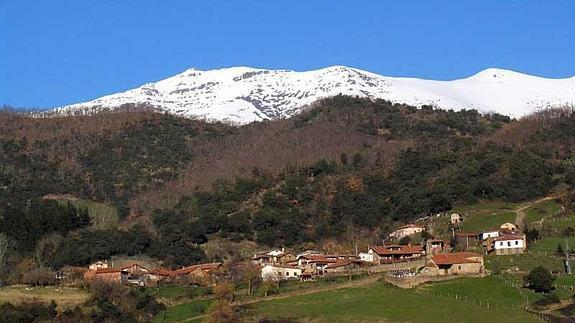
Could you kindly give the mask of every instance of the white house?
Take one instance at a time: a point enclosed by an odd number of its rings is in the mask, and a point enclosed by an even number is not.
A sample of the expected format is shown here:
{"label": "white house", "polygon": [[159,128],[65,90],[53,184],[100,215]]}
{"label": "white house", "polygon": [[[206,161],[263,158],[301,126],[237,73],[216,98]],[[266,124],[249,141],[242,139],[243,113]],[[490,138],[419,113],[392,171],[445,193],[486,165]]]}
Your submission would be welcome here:
{"label": "white house", "polygon": [[490,238],[495,238],[500,236],[499,231],[499,229],[488,229],[490,230],[483,231],[481,234],[481,240],[485,241],[486,240]]}
{"label": "white house", "polygon": [[392,239],[401,239],[404,237],[416,234],[424,231],[425,227],[420,225],[412,224],[407,224],[394,231],[389,234],[389,238]]}
{"label": "white house", "polygon": [[501,225],[500,228],[501,229],[505,231],[512,232],[516,232],[517,230],[517,226],[515,224],[509,223],[505,223]]}
{"label": "white house", "polygon": [[456,213],[454,213],[450,215],[450,220],[451,224],[458,224],[462,222],[463,222],[463,217],[460,215]]}
{"label": "white house", "polygon": [[366,252],[360,252],[358,255],[361,261],[368,262],[372,262],[374,261],[373,252],[372,253]]}
{"label": "white house", "polygon": [[91,270],[95,271],[99,269],[104,269],[109,268],[109,265],[107,261],[98,261],[89,265],[89,270]]}
{"label": "white house", "polygon": [[302,269],[295,267],[279,265],[267,265],[261,268],[261,276],[264,281],[269,280],[276,280],[297,279],[302,273]]}
{"label": "white house", "polygon": [[292,261],[296,261],[296,257],[292,254],[287,252],[282,248],[281,250],[273,250],[266,252],[255,254],[252,258],[252,262],[256,264],[262,265],[275,264],[285,264]]}
{"label": "white house", "polygon": [[497,237],[493,239],[493,251],[498,255],[519,254],[523,253],[526,248],[526,239],[525,235],[510,234],[508,235],[504,235]]}

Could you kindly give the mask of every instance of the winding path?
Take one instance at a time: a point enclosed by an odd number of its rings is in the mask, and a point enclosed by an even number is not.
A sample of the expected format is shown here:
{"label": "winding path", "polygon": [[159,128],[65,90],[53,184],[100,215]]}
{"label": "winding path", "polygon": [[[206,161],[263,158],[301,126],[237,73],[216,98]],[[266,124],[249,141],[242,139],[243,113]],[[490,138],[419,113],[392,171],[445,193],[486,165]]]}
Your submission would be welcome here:
{"label": "winding path", "polygon": [[549,197],[542,198],[530,203],[523,205],[513,211],[516,213],[515,225],[522,231],[523,231],[524,227],[524,221],[526,216],[526,212],[525,211],[534,205],[545,201],[555,199],[555,197],[553,196],[547,196]]}

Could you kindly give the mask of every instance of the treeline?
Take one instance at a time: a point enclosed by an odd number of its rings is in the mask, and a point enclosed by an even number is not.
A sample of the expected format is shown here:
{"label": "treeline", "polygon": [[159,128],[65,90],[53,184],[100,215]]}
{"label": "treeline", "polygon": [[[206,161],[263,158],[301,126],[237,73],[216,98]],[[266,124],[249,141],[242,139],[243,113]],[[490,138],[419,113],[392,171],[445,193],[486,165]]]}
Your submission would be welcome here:
{"label": "treeline", "polygon": [[[128,115],[123,113],[98,115],[94,119],[79,117],[28,120],[21,116],[0,116],[0,121],[15,131],[0,133],[0,218],[10,241],[15,241],[20,258],[34,258],[37,264],[55,269],[65,265],[80,265],[119,254],[146,254],[161,260],[170,268],[207,260],[201,246],[215,238],[237,241],[252,241],[269,246],[295,246],[332,239],[346,239],[348,234],[367,233],[376,242],[398,223],[450,209],[454,204],[493,199],[520,201],[546,195],[556,188],[572,193],[575,179],[575,113],[567,109],[538,114],[518,121],[499,115],[482,115],[475,111],[444,111],[429,107],[417,108],[385,101],[339,96],[318,102],[314,108],[291,119],[253,124],[236,128],[147,112]],[[125,229],[135,222],[142,223],[129,230],[96,230],[89,228],[84,211],[55,205],[39,199],[46,194],[65,194],[112,203],[122,212]],[[51,127],[63,136],[50,136]],[[63,119],[72,122],[69,130]],[[18,122],[25,125],[16,130]]]}
{"label": "treeline", "polygon": [[231,128],[221,124],[212,124],[146,111],[105,113],[90,117],[32,118],[9,112],[0,112],[0,207],[7,204],[22,205],[28,200],[50,194],[72,194],[76,197],[109,202],[119,209],[122,216],[128,215],[128,202],[137,194],[176,179],[188,165],[193,155],[190,148],[197,141],[212,139],[228,132]]}

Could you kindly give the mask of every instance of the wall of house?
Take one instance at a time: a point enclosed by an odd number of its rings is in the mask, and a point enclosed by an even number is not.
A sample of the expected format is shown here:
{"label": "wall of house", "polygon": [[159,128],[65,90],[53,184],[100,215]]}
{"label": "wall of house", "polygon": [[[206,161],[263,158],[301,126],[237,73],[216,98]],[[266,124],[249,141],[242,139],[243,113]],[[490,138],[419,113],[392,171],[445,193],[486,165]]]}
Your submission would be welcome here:
{"label": "wall of house", "polygon": [[[448,270],[448,274],[452,275],[465,274],[478,274],[483,271],[482,270],[482,265],[479,263],[466,263],[462,264],[456,264],[452,265],[450,269]],[[444,271],[440,270],[440,274],[444,274]]]}
{"label": "wall of house", "polygon": [[488,239],[489,238],[494,238],[499,236],[499,232],[497,231],[493,231],[495,232],[486,232],[482,233],[481,239],[484,240]]}
{"label": "wall of house", "polygon": [[121,282],[121,273],[117,272],[119,273],[105,273],[97,274],[95,277],[96,280],[100,280],[102,281],[118,283]]}
{"label": "wall of house", "polygon": [[363,253],[359,253],[360,260],[368,262],[373,262],[374,260],[373,253],[367,252],[369,253],[367,253],[361,252]]}
{"label": "wall of house", "polygon": [[498,255],[508,255],[521,254],[524,252],[524,248],[505,248],[501,249],[495,249],[495,254]]}
{"label": "wall of house", "polygon": [[520,239],[516,240],[498,241],[494,241],[494,247],[496,251],[496,254],[499,250],[512,249],[517,249],[519,248],[523,250],[526,246],[524,242],[524,240]]}

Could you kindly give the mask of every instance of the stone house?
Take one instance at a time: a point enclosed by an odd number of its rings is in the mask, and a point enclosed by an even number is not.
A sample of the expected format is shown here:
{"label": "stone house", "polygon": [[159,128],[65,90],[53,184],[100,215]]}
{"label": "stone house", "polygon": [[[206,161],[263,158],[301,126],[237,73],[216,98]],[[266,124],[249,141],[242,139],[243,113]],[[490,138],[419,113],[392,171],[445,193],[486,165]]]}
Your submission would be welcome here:
{"label": "stone house", "polygon": [[275,281],[279,280],[298,279],[302,273],[302,269],[300,268],[290,266],[278,265],[264,265],[261,270],[261,277],[263,281],[271,280]]}
{"label": "stone house", "polygon": [[344,273],[351,270],[356,269],[361,267],[363,261],[355,259],[357,260],[340,260],[325,266],[324,271],[327,274],[333,274]]}
{"label": "stone house", "polygon": [[482,274],[485,272],[483,255],[469,252],[458,252],[456,253],[447,253],[434,255],[427,264],[425,270],[427,275],[438,276],[456,275],[475,274]]}
{"label": "stone house", "polygon": [[389,238],[395,240],[399,240],[405,237],[417,234],[423,232],[425,229],[425,227],[420,225],[412,224],[407,224],[394,231],[389,234]]}
{"label": "stone house", "polygon": [[123,283],[127,277],[123,274],[121,270],[117,269],[109,268],[101,268],[96,270],[88,270],[84,275],[84,280],[88,282],[97,281],[112,283]]}
{"label": "stone house", "polygon": [[274,250],[267,252],[256,254],[252,257],[252,262],[257,265],[278,264],[286,264],[292,262],[296,260],[296,256],[292,254],[287,252],[283,248],[280,250]]}

